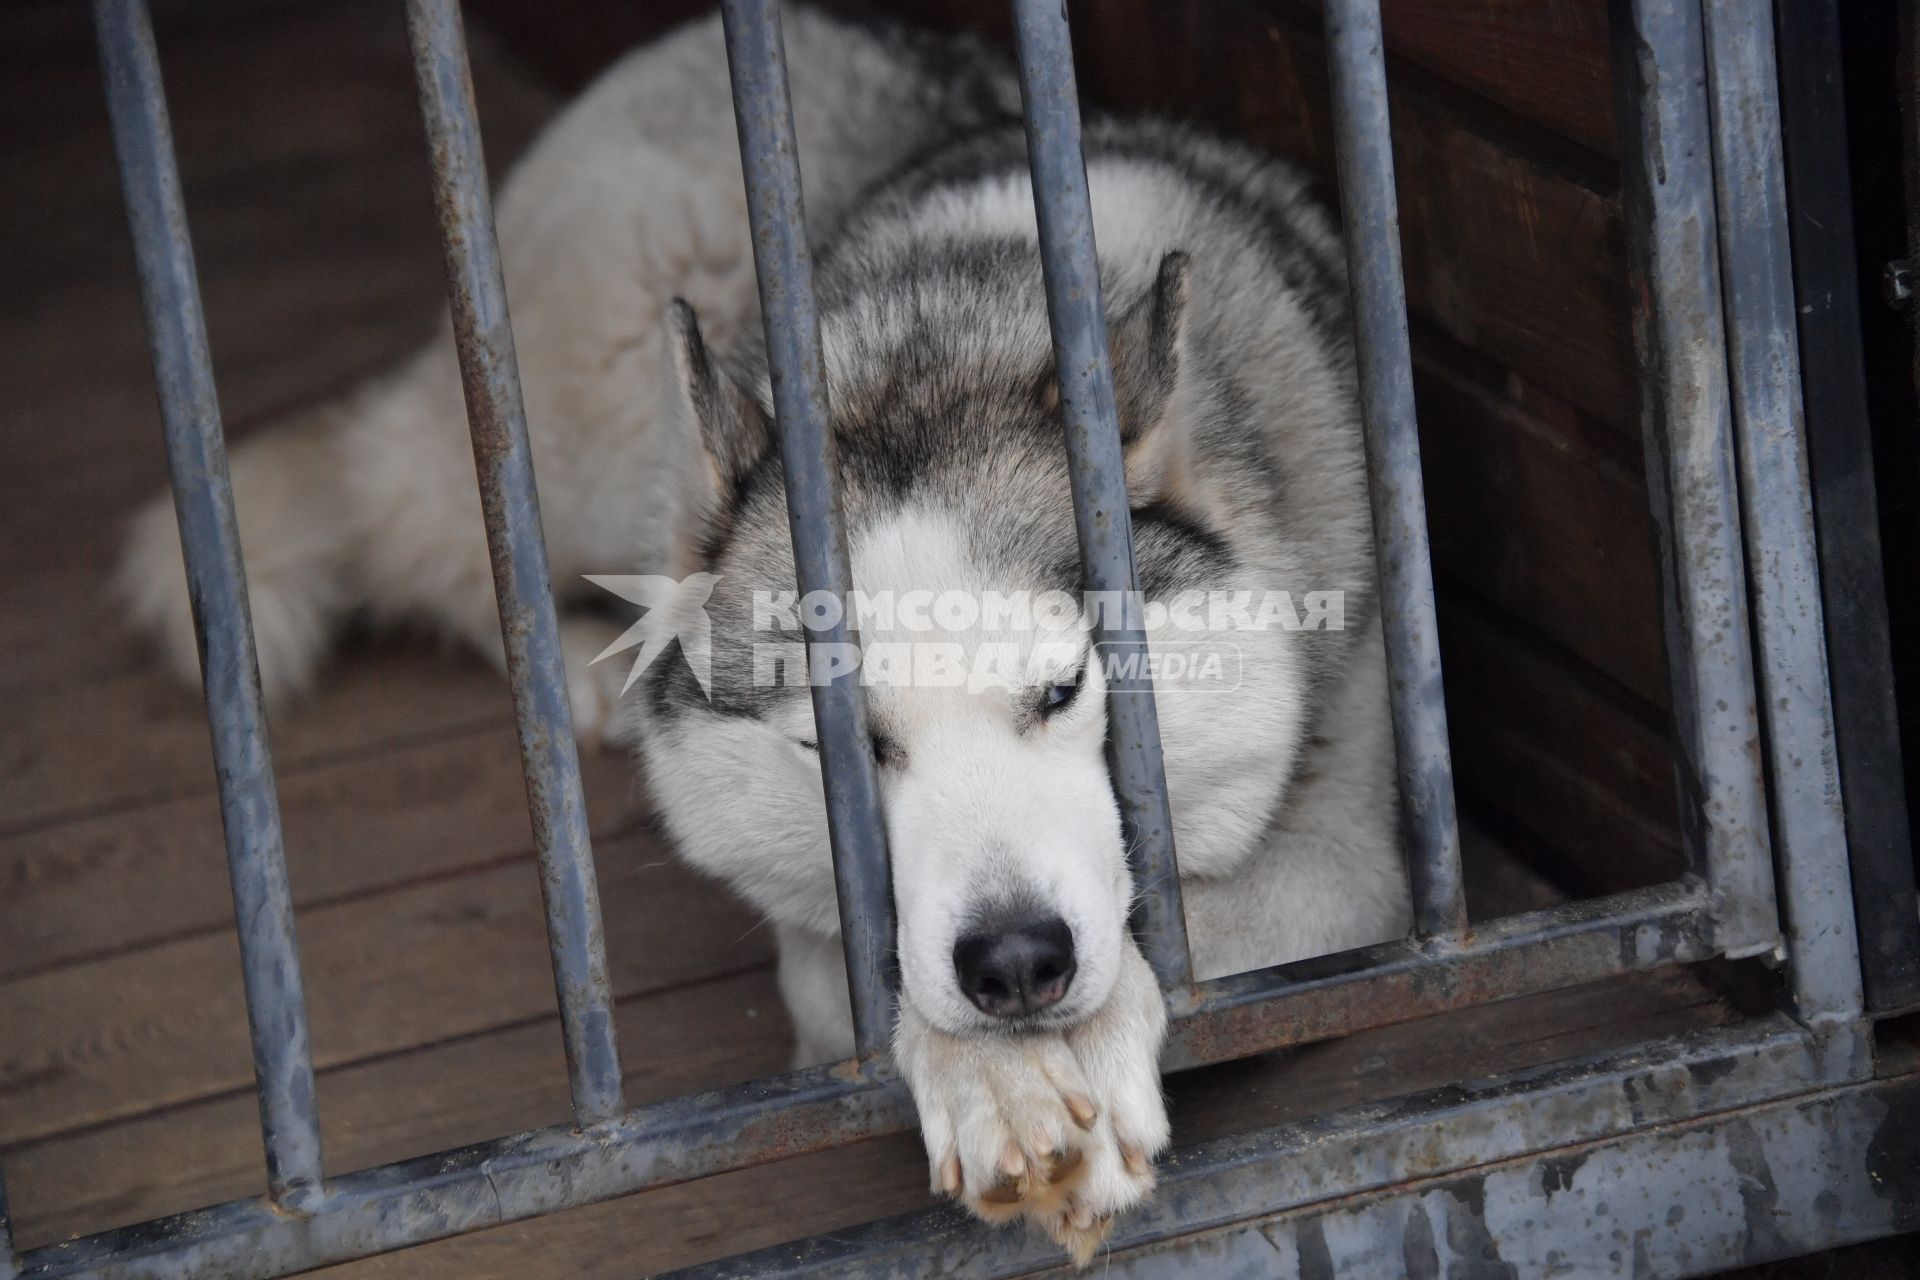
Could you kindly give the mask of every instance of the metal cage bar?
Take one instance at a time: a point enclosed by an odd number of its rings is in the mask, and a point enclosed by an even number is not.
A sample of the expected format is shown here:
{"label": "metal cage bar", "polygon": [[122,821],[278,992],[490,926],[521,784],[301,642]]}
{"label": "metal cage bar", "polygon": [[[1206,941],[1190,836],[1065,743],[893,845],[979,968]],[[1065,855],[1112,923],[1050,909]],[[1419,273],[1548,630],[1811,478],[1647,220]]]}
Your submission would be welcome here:
{"label": "metal cage bar", "polygon": [[1800,386],[1770,0],[1717,0],[1704,6],[1723,282],[1741,503],[1749,551],[1767,765],[1795,996],[1801,1016],[1815,1023],[1859,1018],[1863,1000],[1823,629],[1812,623],[1822,612]]}
{"label": "metal cage bar", "polygon": [[1458,934],[1467,919],[1415,409],[1379,0],[1325,0],[1336,158],[1354,317],[1359,385],[1404,836],[1417,931],[1423,935]]}
{"label": "metal cage bar", "polygon": [[302,980],[275,784],[223,434],[191,244],[150,18],[144,0],[95,0],[94,14],[114,143],[136,256],[203,677],[235,910],[270,1190],[275,1201],[292,1208],[313,1195],[322,1180],[322,1159]]}
{"label": "metal cage bar", "polygon": [[0,1280],[14,1280],[18,1274],[10,1211],[4,1169],[0,1169]]}
{"label": "metal cage bar", "polygon": [[[1792,629],[1820,611],[1802,487],[1760,497],[1762,483],[1799,475],[1793,401],[1777,182],[1722,192],[1729,225],[1716,221],[1709,148],[1718,142],[1731,175],[1765,157],[1770,90],[1725,83],[1767,73],[1773,56],[1750,26],[1715,31],[1724,129],[1709,136],[1701,13],[1680,0],[1620,0],[1627,161],[1643,307],[1637,321],[1649,376],[1649,472],[1668,557],[1667,606],[1696,874],[1667,885],[1490,922],[1436,950],[1415,938],[1196,984],[1189,981],[1170,837],[1141,877],[1169,929],[1142,931],[1166,978],[1175,1022],[1162,1066],[1177,1070],[1485,1002],[1772,945],[1775,907],[1758,766],[1715,235],[1729,236],[1728,315],[1768,331],[1732,344],[1750,522],[1763,558],[1755,592],[1767,692],[1792,691],[1773,728],[1776,752],[1819,751],[1823,732],[1818,643]],[[598,910],[509,326],[457,9],[451,0],[408,0],[454,309],[533,809],[576,1106],[581,1121],[319,1181],[319,1145],[285,1147],[266,1124],[275,1200],[247,1199],[34,1250],[19,1260],[25,1276],[174,1276],[212,1271],[280,1275],[908,1128],[911,1103],[881,1056],[621,1111]],[[1203,1225],[1219,1187],[1275,1208],[1271,1169],[1308,1169],[1286,1195],[1343,1194],[1299,1157],[1348,1134],[1366,1186],[1406,1173],[1410,1142],[1492,1131],[1510,1146],[1459,1145],[1461,1159],[1501,1159],[1864,1078],[1861,1041],[1815,1035],[1777,1015],[1575,1068],[1538,1069],[1484,1085],[1463,1111],[1457,1096],[1413,1099],[1292,1130],[1227,1138],[1169,1161],[1173,1189],[1122,1235],[1132,1243]],[[150,315],[182,520],[195,585],[224,791],[231,748],[266,809],[227,808],[236,897],[277,885],[285,935],[268,934],[294,985],[257,1012],[280,1018],[268,1047],[285,1054],[292,1017],[313,1121],[296,960],[218,420],[150,30],[141,0],[96,0],[114,119]],[[1376,0],[1327,0],[1364,387],[1386,606],[1401,607],[1412,670],[1394,705],[1412,728],[1438,735],[1437,792],[1409,834],[1424,935],[1452,932],[1459,916],[1458,865],[1443,718],[1425,717],[1414,678],[1439,680],[1414,660],[1432,640],[1432,599],[1411,407]],[[776,0],[725,0],[725,21],[802,590],[849,590]],[[1045,270],[1090,587],[1131,591],[1131,549],[1067,31],[1057,0],[1015,0]],[[858,681],[814,682],[861,1053],[885,1046],[891,925],[886,856]],[[1782,843],[1797,993],[1808,1022],[1849,1017],[1846,901],[1838,896],[1831,765],[1780,755]],[[974,1225],[926,1239],[905,1242],[888,1223],[761,1258],[809,1265],[914,1253],[901,1274],[922,1274],[930,1250],[1025,1267],[1028,1246]],[[1129,747],[1143,793],[1166,813],[1157,745],[1135,725]],[[240,901],[251,1010],[261,921]],[[1723,21],[1757,22],[1763,0],[1740,0]],[[311,1155],[311,1182],[287,1178],[289,1155]],[[1745,219],[1767,223],[1765,244],[1746,247]],[[245,716],[237,747],[221,736],[233,715]],[[279,1103],[261,1067],[262,1115]],[[809,643],[846,643],[844,626]]]}
{"label": "metal cage bar", "polygon": [[[1140,609],[1131,520],[1081,135],[1077,88],[1064,0],[1014,0],[1020,81],[1049,318],[1051,325],[1085,588],[1098,600],[1125,600],[1121,609],[1100,608],[1093,639],[1098,653],[1145,656],[1147,641]],[[1136,889],[1134,932],[1143,954],[1166,987],[1186,986],[1192,979],[1152,679],[1144,665],[1121,662],[1109,670],[1109,766]]]}
{"label": "metal cage bar", "polygon": [[1718,945],[1733,959],[1773,950],[1780,941],[1758,744],[1759,736],[1727,379],[1700,0],[1613,0],[1614,58],[1623,154],[1622,176],[1631,225],[1644,230],[1630,237],[1635,335],[1642,371],[1646,470],[1660,553],[1663,618],[1679,758],[1676,763],[1683,835],[1688,853],[1713,890]]}
{"label": "metal cage bar", "polygon": [[1856,272],[1857,256],[1840,66],[1839,0],[1797,0],[1777,6],[1779,90],[1808,459],[1811,474],[1830,676],[1858,944],[1862,957],[1867,1005],[1877,1014],[1920,1008],[1920,919],[1913,909],[1916,893],[1911,823],[1906,798],[1873,458]]}
{"label": "metal cage bar", "polygon": [[581,1123],[605,1121],[622,1110],[621,1080],[600,904],[520,384],[458,0],[407,0],[407,17],[446,260],[451,310],[479,482],[538,863],[574,1110]]}
{"label": "metal cage bar", "polygon": [[[1638,1261],[1640,1274],[1682,1275],[1794,1252],[1792,1241],[1819,1240],[1838,1221],[1864,1236],[1908,1230],[1920,1216],[1876,1183],[1913,1184],[1912,1162],[1872,1153],[1887,1141],[1888,1116],[1920,1113],[1920,1086],[1911,1075],[1894,1085],[1899,1102],[1865,1088],[1805,1096],[1806,1087],[1848,1079],[1791,1020],[1775,1014],[1743,1025],[1657,1038],[1643,1044],[1224,1136],[1176,1150],[1162,1159],[1156,1197],[1118,1222],[1096,1269],[1104,1280],[1186,1280],[1187,1276],[1278,1277],[1623,1274]],[[674,1272],[661,1280],[918,1280],[922,1277],[1068,1276],[1057,1251],[1039,1232],[1000,1229],[969,1221],[953,1206],[936,1206]],[[1358,1200],[1376,1190],[1409,1197],[1434,1192],[1433,1217],[1399,1218],[1370,1232],[1352,1217]],[[1209,1247],[1159,1257],[1137,1249],[1233,1223],[1254,1227],[1254,1246],[1243,1254]],[[1633,1170],[1654,1194],[1575,1176],[1628,1134],[1638,1138]],[[1799,1117],[1800,1160],[1786,1159],[1759,1138],[1772,1115]],[[1327,1217],[1325,1231],[1302,1231],[1302,1244],[1258,1219],[1290,1210]],[[1814,1190],[1843,1187],[1845,1212],[1816,1210]],[[1666,1217],[1682,1177],[1692,1184],[1685,1223]],[[1775,1188],[1778,1197],[1729,1195],[1729,1179]],[[1539,1266],[1551,1246],[1573,1259],[1564,1270]],[[1623,1252],[1621,1222],[1639,1223],[1640,1244]],[[1536,1246],[1502,1257],[1496,1241]],[[1730,1120],[1715,1112],[1745,1107]]]}
{"label": "metal cage bar", "polygon": [[846,652],[852,641],[851,574],[840,506],[820,334],[777,0],[724,0],[722,10],[786,488],[790,527],[801,594],[828,592],[843,603],[830,626],[808,617],[809,677],[823,780],[857,1051],[863,1056],[885,1049],[891,1035],[893,923],[890,867],[862,687],[857,669],[828,670],[816,657]]}
{"label": "metal cage bar", "polygon": [[[31,1250],[23,1260],[29,1280],[63,1277],[162,1277],[225,1269],[264,1278],[289,1273],[909,1129],[915,1121],[906,1091],[879,1060],[848,1073],[841,1063],[639,1107],[587,1133],[571,1125],[539,1130],[331,1178],[325,1200],[306,1216],[290,1216],[254,1200],[243,1200]],[[1504,998],[1553,990],[1627,972],[1707,959],[1713,952],[1700,882],[1685,882],[1513,917],[1477,928],[1472,944],[1444,957],[1429,956],[1412,939],[1198,984],[1177,1016],[1162,1064],[1170,1070],[1196,1067]]]}

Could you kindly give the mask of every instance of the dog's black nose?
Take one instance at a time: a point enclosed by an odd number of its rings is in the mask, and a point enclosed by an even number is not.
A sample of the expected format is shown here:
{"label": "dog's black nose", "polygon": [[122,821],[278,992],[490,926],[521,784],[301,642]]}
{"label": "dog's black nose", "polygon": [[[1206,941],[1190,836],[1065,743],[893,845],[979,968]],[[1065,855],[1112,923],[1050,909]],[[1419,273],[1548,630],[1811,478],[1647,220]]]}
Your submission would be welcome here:
{"label": "dog's black nose", "polygon": [[1009,1018],[1033,1014],[1063,999],[1076,972],[1072,931],[1061,918],[1052,917],[1007,925],[962,936],[954,947],[954,963],[961,989],[975,1006],[991,1016]]}

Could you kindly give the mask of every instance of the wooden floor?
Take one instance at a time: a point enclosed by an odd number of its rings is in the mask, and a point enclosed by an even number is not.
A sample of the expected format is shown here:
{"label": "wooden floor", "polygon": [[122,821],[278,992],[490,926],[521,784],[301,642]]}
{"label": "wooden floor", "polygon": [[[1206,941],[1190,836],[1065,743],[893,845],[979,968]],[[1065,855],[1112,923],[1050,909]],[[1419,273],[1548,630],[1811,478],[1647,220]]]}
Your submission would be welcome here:
{"label": "wooden floor", "polygon": [[[122,628],[102,587],[125,516],[162,482],[160,433],[89,37],[71,5],[38,5],[0,17],[0,698],[0,1146],[24,1247],[259,1191],[264,1179],[207,735],[196,696],[167,682]],[[467,657],[390,639],[353,647],[317,695],[273,724],[330,1171],[339,1172],[564,1119],[564,1072],[506,695],[499,679]],[[399,6],[384,0],[193,5],[162,25],[162,46],[226,416],[232,435],[382,367],[424,336],[441,306],[441,284]],[[620,759],[595,756],[586,768],[630,1101],[638,1103],[782,1069],[789,1046],[766,934],[745,910],[669,858]],[[919,1206],[925,1169],[910,1135],[486,1232],[338,1269],[355,1277],[631,1277]],[[1675,974],[1493,1010],[1190,1075],[1175,1083],[1176,1131],[1182,1140],[1586,1050],[1630,1034],[1726,1020],[1726,1005],[1693,978]],[[553,96],[481,29],[473,33],[477,85],[495,172],[553,108]],[[1491,855],[1476,864],[1477,904],[1533,903],[1546,891]]]}

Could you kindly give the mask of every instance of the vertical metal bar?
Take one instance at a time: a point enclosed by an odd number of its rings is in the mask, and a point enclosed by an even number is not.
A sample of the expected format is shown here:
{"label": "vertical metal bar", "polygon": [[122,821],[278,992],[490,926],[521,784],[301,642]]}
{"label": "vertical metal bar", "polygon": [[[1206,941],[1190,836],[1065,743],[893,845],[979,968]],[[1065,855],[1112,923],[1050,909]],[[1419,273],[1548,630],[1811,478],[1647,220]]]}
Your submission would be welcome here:
{"label": "vertical metal bar", "polygon": [[621,1069],[616,1045],[601,912],[522,397],[458,0],[408,0],[407,17],[445,253],[453,324],[479,481],[539,868],[575,1115],[583,1125],[609,1119],[621,1112]]}
{"label": "vertical metal bar", "polygon": [[1683,834],[1690,856],[1709,881],[1719,947],[1734,957],[1772,950],[1779,942],[1767,824],[1729,410],[1700,0],[1614,0],[1615,70],[1619,99],[1636,339],[1642,369],[1647,471],[1663,574],[1663,614],[1679,758],[1677,764]]}
{"label": "vertical metal bar", "polygon": [[1774,825],[1797,1007],[1809,1023],[1859,1018],[1863,1000],[1833,723],[1801,399],[1770,0],[1714,0],[1703,4],[1713,111],[1714,163],[1741,506],[1753,567],[1751,580]]}
{"label": "vertical metal bar", "polygon": [[[1080,114],[1065,0],[1014,0],[1021,89],[1040,245],[1086,590],[1103,599],[1138,600],[1131,522],[1081,136]],[[1116,663],[1109,677],[1109,764],[1136,887],[1135,935],[1147,960],[1168,988],[1191,983],[1191,968],[1152,682],[1143,665]],[[1147,642],[1139,609],[1101,610],[1094,641],[1105,654],[1145,655]]]}
{"label": "vertical metal bar", "polygon": [[1796,0],[1776,6],[1777,56],[1803,398],[1842,798],[1867,1006],[1878,1014],[1920,1006],[1920,917],[1916,917],[1912,834],[1906,801],[1865,376],[1844,100],[1842,96],[1838,0]]}
{"label": "vertical metal bar", "polygon": [[94,13],[114,142],[133,237],[200,656],[229,864],[271,1196],[286,1209],[298,1209],[317,1192],[323,1175],[302,981],[278,806],[224,443],[199,291],[151,23],[144,0],[95,0]]}
{"label": "vertical metal bar", "polygon": [[1326,0],[1325,13],[1340,201],[1344,219],[1384,636],[1404,827],[1417,930],[1423,935],[1444,935],[1465,929],[1466,911],[1417,428],[1378,0]]}
{"label": "vertical metal bar", "polygon": [[15,1280],[19,1273],[18,1256],[15,1249],[10,1210],[3,1168],[0,1168],[0,1280]]}
{"label": "vertical metal bar", "polygon": [[[763,314],[799,588],[803,594],[829,591],[845,605],[832,626],[808,627],[809,656],[845,652],[852,641],[851,579],[828,411],[828,399],[779,13],[775,0],[724,0],[722,11]],[[893,930],[890,866],[867,724],[864,693],[856,670],[841,671],[828,681],[817,666],[811,684],[857,1050],[863,1056],[886,1048],[892,1021],[891,985]]]}

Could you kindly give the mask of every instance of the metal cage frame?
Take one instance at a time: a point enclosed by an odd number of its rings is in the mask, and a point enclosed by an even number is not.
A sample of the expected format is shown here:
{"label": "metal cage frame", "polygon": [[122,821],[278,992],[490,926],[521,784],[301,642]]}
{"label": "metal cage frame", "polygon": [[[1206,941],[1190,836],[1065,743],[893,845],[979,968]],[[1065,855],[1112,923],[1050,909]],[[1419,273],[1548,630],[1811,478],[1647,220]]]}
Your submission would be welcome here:
{"label": "metal cage frame", "polygon": [[[1391,1257],[1419,1274],[1524,1208],[1570,1262],[1628,1258],[1661,1271],[1699,1268],[1920,1226],[1920,1174],[1889,1155],[1889,1135],[1920,1135],[1920,1088],[1873,1072],[1836,749],[1804,428],[1769,0],[1617,0],[1616,49],[1650,485],[1660,544],[1688,874],[1670,884],[1467,927],[1413,401],[1379,0],[1325,0],[1325,23],[1415,936],[1212,982],[1192,980],[1150,682],[1144,675],[1112,689],[1110,760],[1142,902],[1135,935],[1162,980],[1174,1025],[1163,1065],[1173,1071],[1501,998],[1714,957],[1775,956],[1788,967],[1790,1006],[1725,1028],[1176,1150],[1154,1201],[1117,1227],[1115,1265],[1132,1275],[1180,1274],[1180,1257],[1147,1247],[1200,1234],[1219,1260],[1310,1276]],[[457,0],[406,2],[540,871],[575,1122],[334,1177],[322,1162],[294,923],[219,414],[154,39],[144,0],[93,0],[113,131],[137,256],[200,647],[242,956],[268,1178],[265,1195],[15,1254],[0,1187],[0,1279],[285,1274],[911,1127],[912,1103],[887,1062],[892,918],[886,849],[857,675],[813,687],[858,1058],[630,1110],[624,1104],[597,894],[515,357]],[[850,586],[776,0],[722,2],[800,588],[846,595]],[[1083,563],[1090,590],[1134,591],[1133,555],[1066,15],[1061,0],[1013,0],[1025,118]],[[985,1229],[944,1207],[699,1269],[704,1274],[1015,1274],[1059,1261],[1039,1240]],[[1676,1225],[1662,1200],[1762,1176],[1774,1199]],[[1652,1189],[1594,1220],[1591,1193],[1612,1168]],[[1543,1182],[1540,1154],[1578,1145],[1579,1161]],[[1102,643],[1144,646],[1137,618],[1118,617]],[[846,644],[835,629],[810,632],[809,644]]]}

